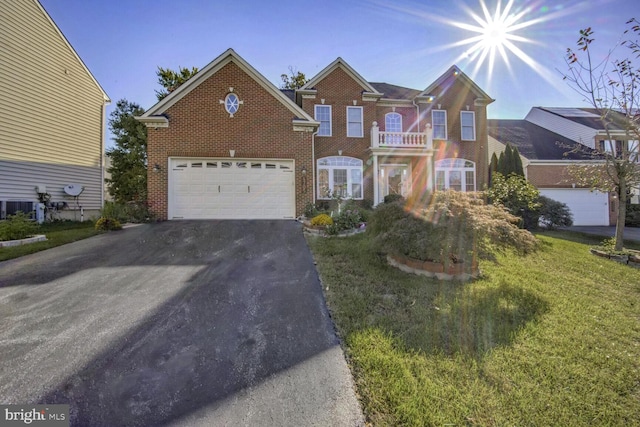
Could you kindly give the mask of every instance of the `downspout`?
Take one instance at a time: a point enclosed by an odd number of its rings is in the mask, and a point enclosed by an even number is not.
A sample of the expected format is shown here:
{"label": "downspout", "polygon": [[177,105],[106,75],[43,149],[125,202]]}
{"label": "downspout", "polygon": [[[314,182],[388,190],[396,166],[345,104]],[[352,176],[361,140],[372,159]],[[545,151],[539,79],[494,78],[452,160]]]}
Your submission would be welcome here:
{"label": "downspout", "polygon": [[419,106],[415,103],[415,97],[412,101],[412,103],[416,108],[416,118],[417,132],[421,132],[420,123],[420,113]]}
{"label": "downspout", "polygon": [[314,206],[315,206],[316,202],[316,188],[315,177],[316,179],[315,170],[315,165],[316,167],[315,158],[315,136],[318,134],[319,130],[316,130],[316,131],[312,133],[312,190],[313,198],[312,198]]}
{"label": "downspout", "polygon": [[105,177],[106,155],[106,125],[106,106],[111,103],[105,99],[102,105],[101,132],[100,141],[101,148],[100,161],[101,169],[100,202],[101,210],[104,206],[105,200]]}

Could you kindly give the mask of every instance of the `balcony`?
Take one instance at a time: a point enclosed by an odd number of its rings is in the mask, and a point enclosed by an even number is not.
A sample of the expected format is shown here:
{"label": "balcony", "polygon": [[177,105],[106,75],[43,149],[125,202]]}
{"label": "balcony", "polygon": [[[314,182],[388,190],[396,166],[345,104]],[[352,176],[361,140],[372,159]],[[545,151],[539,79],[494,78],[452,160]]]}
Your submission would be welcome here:
{"label": "balcony", "polygon": [[424,132],[386,132],[380,131],[377,122],[373,122],[371,130],[371,149],[384,148],[402,148],[425,149],[430,150],[433,148],[431,124],[426,124]]}

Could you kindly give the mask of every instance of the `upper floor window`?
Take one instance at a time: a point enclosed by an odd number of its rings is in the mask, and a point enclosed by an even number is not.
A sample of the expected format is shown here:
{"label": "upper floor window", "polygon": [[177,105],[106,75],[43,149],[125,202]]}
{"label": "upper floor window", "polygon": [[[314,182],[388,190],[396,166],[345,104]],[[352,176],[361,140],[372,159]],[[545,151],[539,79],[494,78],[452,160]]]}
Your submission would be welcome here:
{"label": "upper floor window", "polygon": [[343,198],[363,199],[363,164],[362,160],[355,158],[343,156],[332,156],[323,158],[317,159],[317,184],[318,182],[317,195],[318,199],[328,199],[338,195]]}
{"label": "upper floor window", "polygon": [[630,161],[639,162],[639,155],[640,143],[636,140],[631,140],[627,141],[619,140],[612,141],[608,140],[600,140],[598,144],[598,150],[612,156],[619,158],[624,157]]}
{"label": "upper floor window", "polygon": [[[402,116],[398,113],[394,112],[390,112],[385,115],[385,131],[387,132],[402,133]],[[387,135],[385,141],[388,143],[402,143],[402,135]]]}
{"label": "upper floor window", "polygon": [[240,103],[238,98],[236,94],[232,93],[229,93],[225,98],[224,104],[225,106],[226,111],[232,116],[238,111]]}
{"label": "upper floor window", "polygon": [[402,132],[402,116],[398,113],[393,112],[385,114],[385,132]]}
{"label": "upper floor window", "polygon": [[347,137],[363,137],[363,107],[347,107]]}
{"label": "upper floor window", "polygon": [[461,125],[461,140],[470,141],[475,141],[476,137],[475,132],[475,112],[471,111],[460,111]]}
{"label": "upper floor window", "polygon": [[327,105],[315,105],[315,109],[314,112],[316,121],[320,122],[320,125],[318,129],[318,136],[332,136],[332,111],[331,106]]}
{"label": "upper floor window", "polygon": [[447,140],[447,115],[446,110],[433,110],[432,113],[433,137],[433,139]]}
{"label": "upper floor window", "polygon": [[449,189],[457,191],[471,192],[475,190],[475,163],[470,160],[449,158],[435,162],[435,178],[436,190],[444,190]]}

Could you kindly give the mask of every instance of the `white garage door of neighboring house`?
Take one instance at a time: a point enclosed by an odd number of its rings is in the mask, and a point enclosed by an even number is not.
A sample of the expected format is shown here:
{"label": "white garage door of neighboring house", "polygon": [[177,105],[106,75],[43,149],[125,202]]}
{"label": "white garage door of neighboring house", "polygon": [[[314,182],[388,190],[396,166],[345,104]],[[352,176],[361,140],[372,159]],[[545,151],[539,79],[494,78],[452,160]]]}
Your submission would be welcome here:
{"label": "white garage door of neighboring house", "polygon": [[172,158],[169,162],[170,166],[169,183],[169,204],[168,209],[169,219],[276,219],[291,218],[295,217],[294,162],[290,160],[238,159],[210,159],[200,158],[190,159]]}
{"label": "white garage door of neighboring house", "polygon": [[574,225],[581,226],[590,225],[609,226],[609,207],[608,194],[594,191],[593,192],[588,189],[540,189],[540,194],[553,199],[565,203],[570,209],[573,216]]}

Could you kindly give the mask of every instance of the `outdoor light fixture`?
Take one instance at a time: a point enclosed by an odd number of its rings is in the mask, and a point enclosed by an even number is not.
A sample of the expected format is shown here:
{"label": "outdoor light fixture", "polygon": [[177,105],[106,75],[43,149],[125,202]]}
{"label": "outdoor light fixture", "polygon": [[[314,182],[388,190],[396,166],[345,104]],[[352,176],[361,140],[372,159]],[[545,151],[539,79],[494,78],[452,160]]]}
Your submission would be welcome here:
{"label": "outdoor light fixture", "polygon": [[161,171],[161,169],[160,165],[156,163],[153,168],[153,172],[157,173]]}
{"label": "outdoor light fixture", "polygon": [[306,167],[304,165],[301,169],[301,173],[304,177],[306,175],[307,171]]}

